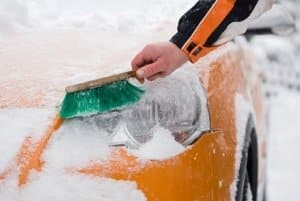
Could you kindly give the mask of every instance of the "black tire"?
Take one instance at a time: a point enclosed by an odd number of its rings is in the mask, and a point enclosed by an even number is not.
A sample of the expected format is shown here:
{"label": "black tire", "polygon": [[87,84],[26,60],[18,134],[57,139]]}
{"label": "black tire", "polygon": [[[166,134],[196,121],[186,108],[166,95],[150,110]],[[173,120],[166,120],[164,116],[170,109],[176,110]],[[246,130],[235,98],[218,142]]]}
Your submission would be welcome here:
{"label": "black tire", "polygon": [[251,189],[249,178],[248,171],[246,171],[245,179],[244,183],[243,192],[243,197],[242,201],[252,201],[253,199],[253,195]]}
{"label": "black tire", "polygon": [[239,175],[237,185],[237,191],[235,196],[235,200],[238,201],[247,201],[249,196],[251,196],[253,201],[256,201],[257,187],[258,162],[257,143],[257,139],[256,134],[254,128],[252,119],[250,118],[248,122],[244,144],[244,146],[242,152],[242,157],[240,162]]}
{"label": "black tire", "polygon": [[243,155],[241,163],[239,172],[239,176],[237,184],[237,191],[235,199],[237,201],[249,201],[248,198],[250,192],[252,199],[253,197],[251,187],[249,179],[248,171],[247,169],[248,153],[246,154],[244,154],[245,152],[243,151]]}

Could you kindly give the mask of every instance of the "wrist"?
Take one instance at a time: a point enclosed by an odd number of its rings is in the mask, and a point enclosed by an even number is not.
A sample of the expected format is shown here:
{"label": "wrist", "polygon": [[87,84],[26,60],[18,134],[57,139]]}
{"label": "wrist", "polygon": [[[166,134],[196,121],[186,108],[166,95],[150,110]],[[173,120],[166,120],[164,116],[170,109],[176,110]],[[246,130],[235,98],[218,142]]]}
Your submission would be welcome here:
{"label": "wrist", "polygon": [[170,41],[171,42],[169,42],[172,47],[172,48],[174,52],[174,56],[175,54],[174,61],[175,59],[177,64],[178,62],[178,65],[181,65],[187,62],[188,60],[189,62],[189,57],[181,50],[183,49],[180,49],[177,45]]}

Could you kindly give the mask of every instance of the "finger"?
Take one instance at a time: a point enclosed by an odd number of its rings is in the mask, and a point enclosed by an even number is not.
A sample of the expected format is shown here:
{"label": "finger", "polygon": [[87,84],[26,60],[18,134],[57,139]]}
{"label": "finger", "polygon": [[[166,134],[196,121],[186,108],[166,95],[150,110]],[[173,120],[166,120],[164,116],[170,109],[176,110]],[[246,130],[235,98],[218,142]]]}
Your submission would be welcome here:
{"label": "finger", "polygon": [[143,49],[143,50],[138,53],[134,58],[131,63],[133,69],[135,70],[148,64],[152,63],[157,60],[159,55],[158,54],[156,49],[153,45],[149,44],[151,45],[146,45]]}
{"label": "finger", "polygon": [[138,68],[142,67],[145,61],[143,51],[142,51],[136,55],[132,61],[131,64],[133,70],[137,70]]}
{"label": "finger", "polygon": [[152,76],[148,77],[147,78],[148,81],[153,81],[157,79],[162,77],[162,73],[158,73]]}
{"label": "finger", "polygon": [[155,62],[147,65],[143,67],[138,69],[137,72],[137,77],[140,78],[145,78],[150,77],[162,71],[162,66],[160,61],[159,60]]}
{"label": "finger", "polygon": [[171,72],[167,71],[162,72],[160,73],[160,77],[163,78],[171,74]]}
{"label": "finger", "polygon": [[149,48],[149,46],[147,46],[135,56],[131,63],[133,70],[137,70],[137,69],[146,65],[153,62],[153,53],[152,48]]}

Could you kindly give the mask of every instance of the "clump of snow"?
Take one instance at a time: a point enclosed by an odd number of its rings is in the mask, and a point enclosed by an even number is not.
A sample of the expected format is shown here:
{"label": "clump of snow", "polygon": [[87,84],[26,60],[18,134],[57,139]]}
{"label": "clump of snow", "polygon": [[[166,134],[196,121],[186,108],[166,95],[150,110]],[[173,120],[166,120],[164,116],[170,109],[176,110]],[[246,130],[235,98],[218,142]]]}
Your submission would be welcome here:
{"label": "clump of snow", "polygon": [[95,121],[77,120],[73,120],[65,122],[61,129],[54,135],[45,152],[43,158],[46,162],[45,166],[57,169],[61,169],[81,166],[87,164],[92,161],[97,160],[102,160],[106,159],[109,154],[109,146],[110,138],[105,130],[101,126],[97,125],[97,120],[93,119]]}
{"label": "clump of snow", "polygon": [[131,152],[142,159],[147,159],[160,160],[174,156],[181,153],[185,150],[185,147],[176,141],[172,135],[170,131],[157,125],[153,128],[153,136],[151,140],[140,146],[138,150],[135,150]]}

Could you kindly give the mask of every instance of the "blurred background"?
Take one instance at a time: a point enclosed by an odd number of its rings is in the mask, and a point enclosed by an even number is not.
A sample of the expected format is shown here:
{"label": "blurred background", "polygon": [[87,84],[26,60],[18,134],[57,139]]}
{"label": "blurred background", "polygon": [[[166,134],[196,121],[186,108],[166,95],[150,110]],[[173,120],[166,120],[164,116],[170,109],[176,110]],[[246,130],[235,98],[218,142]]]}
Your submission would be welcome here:
{"label": "blurred background", "polygon": [[[300,36],[299,32],[300,26],[300,0],[283,0],[277,2],[285,7],[291,14],[296,23],[296,30],[293,34],[285,36],[270,35],[256,36],[249,37],[249,43],[255,56],[256,68],[260,73],[264,82],[266,102],[269,112],[268,171],[268,201],[299,201],[298,190],[300,183],[300,137],[300,125],[299,121],[300,107]],[[92,29],[103,30],[114,29],[129,32],[133,34],[144,34],[157,31],[166,30],[166,36],[170,37],[175,32],[178,18],[197,1],[174,0],[170,1],[162,0],[133,0],[121,1],[91,0],[87,1],[83,0],[0,0],[0,53],[5,50],[2,42],[20,33],[29,33],[43,31],[53,32],[55,30],[88,30]]]}

